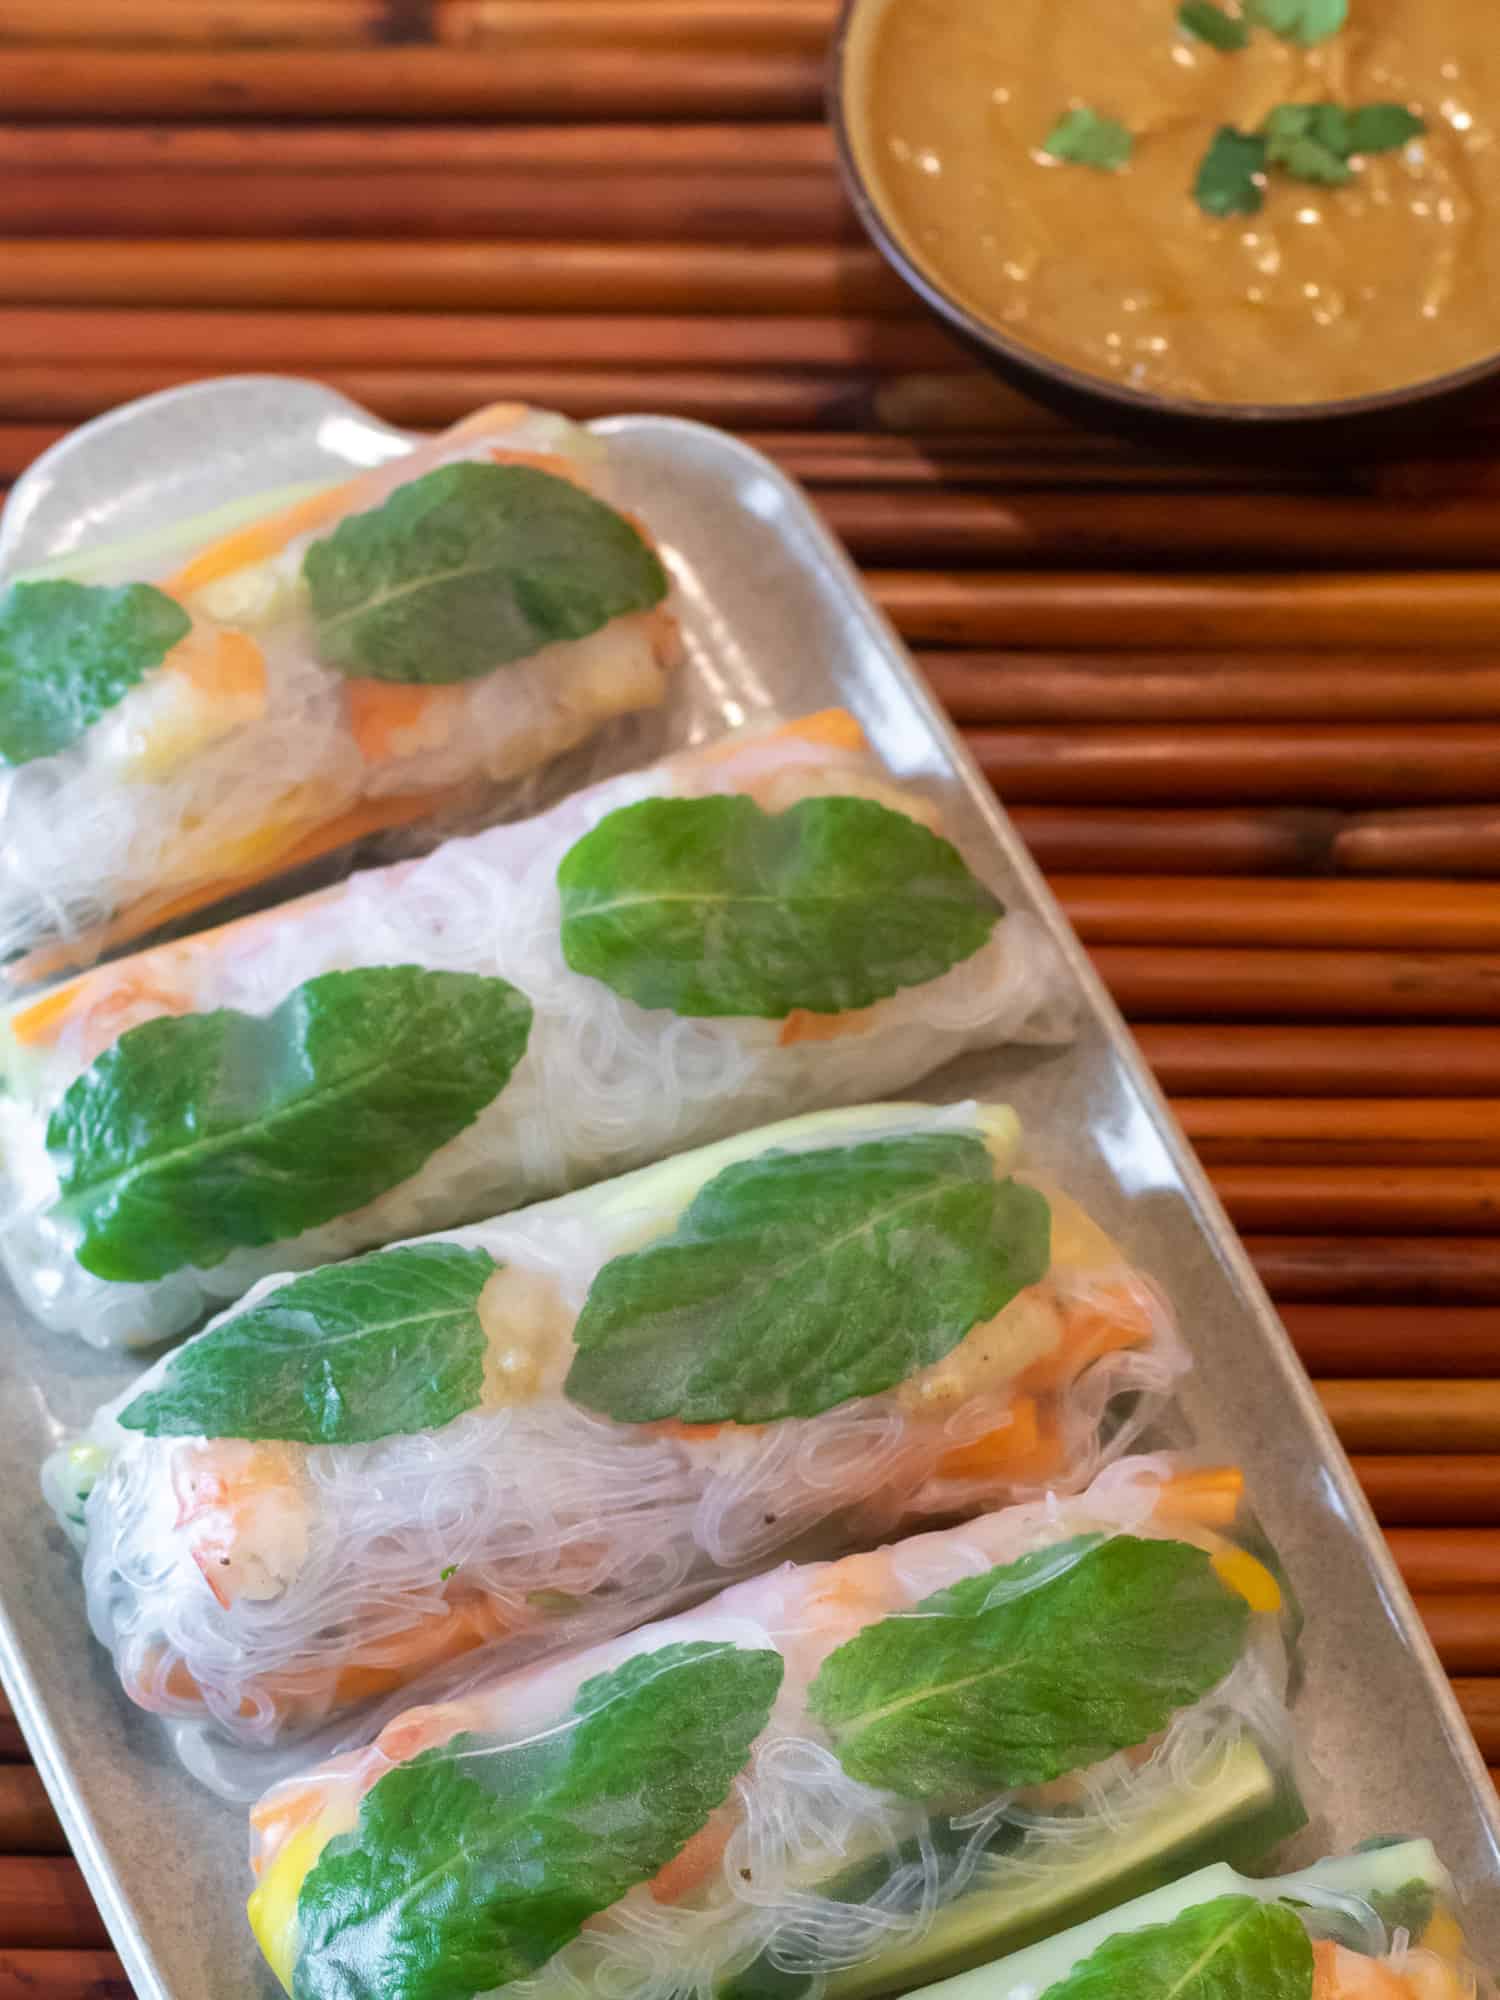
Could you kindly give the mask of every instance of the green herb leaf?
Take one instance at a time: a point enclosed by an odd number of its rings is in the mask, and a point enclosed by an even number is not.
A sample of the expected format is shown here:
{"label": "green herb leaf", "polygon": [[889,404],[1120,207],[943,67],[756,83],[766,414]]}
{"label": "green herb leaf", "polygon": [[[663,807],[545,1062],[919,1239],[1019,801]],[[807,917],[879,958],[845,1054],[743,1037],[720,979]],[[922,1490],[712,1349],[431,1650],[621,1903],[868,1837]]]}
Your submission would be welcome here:
{"label": "green herb leaf", "polygon": [[457,1563],[450,1563],[442,1568],[440,1572],[440,1581],[446,1582],[456,1573],[459,1566]]}
{"label": "green herb leaf", "polygon": [[801,1153],[774,1150],[724,1170],[701,1190],[670,1235],[645,1249],[613,1259],[596,1275],[575,1330],[576,1355],[566,1383],[571,1400],[622,1421],[761,1422],[814,1415],[849,1399],[878,1394],[948,1354],[970,1329],[1044,1275],[1050,1253],[1050,1214],[1043,1196],[1010,1180],[996,1182],[990,1156],[978,1138],[956,1134],[924,1134]]}
{"label": "green herb leaf", "polygon": [[1112,1936],[1062,1980],[1047,1988],[1041,2000],[1247,2000],[1311,2000],[1315,1965],[1310,1941],[1295,1913],[1284,1905],[1241,1895],[1227,1895],[1186,1910],[1172,1921]]}
{"label": "green herb leaf", "polygon": [[649,799],[610,814],[570,850],[559,867],[563,954],[574,971],[600,980],[644,1008],[666,1008],[680,1015],[781,1018],[797,1008],[827,1014],[862,1008],[901,989],[934,979],[984,946],[1002,909],[950,844],[903,814],[866,799],[820,796],[768,815],[749,797],[733,795],[688,799]]}
{"label": "green herb leaf", "polygon": [[1285,38],[1310,46],[1332,37],[1345,25],[1349,0],[1245,0],[1247,14],[1251,20]]}
{"label": "green herb leaf", "polygon": [[1117,170],[1127,164],[1133,152],[1133,137],[1125,125],[1085,107],[1066,112],[1044,140],[1042,151],[1055,158],[1108,171]]}
{"label": "green herb leaf", "polygon": [[625,517],[568,481],[531,467],[463,463],[440,468],[399,487],[380,507],[344,520],[330,538],[312,544],[303,560],[321,662],[348,674],[409,683],[449,683],[472,679],[559,641],[585,637],[618,616],[651,608],[667,594],[667,575],[653,550]]}
{"label": "green herb leaf", "polygon": [[49,1120],[47,1142],[58,1163],[62,1199],[53,1212],[82,1231],[76,1256],[94,1275],[117,1281],[150,1281],[186,1265],[212,1266],[236,1247],[284,1240],[357,1209],[416,1172],[432,1153],[463,1130],[505,1085],[528,1042],[532,1008],[505,979],[396,966],[327,973],[300,985],[266,1017],[225,1010],[152,1020],[129,1030],[70,1086]]}
{"label": "green herb leaf", "polygon": [[1219,217],[1256,214],[1265,202],[1263,180],[1266,161],[1266,143],[1259,135],[1242,133],[1230,126],[1220,127],[1203,160],[1194,186],[1194,198],[1205,212]]}
{"label": "green herb leaf", "polygon": [[778,1652],[687,1642],[635,1657],[579,1690],[576,1727],[546,1734],[534,1755],[465,1735],[384,1775],[363,1801],[357,1830],[331,1841],[301,1889],[298,1908],[301,1949],[292,1983],[297,2000],[470,2000],[536,1972],[579,1932],[586,1921],[669,1864],[724,1800],[768,1718],[784,1673]]}
{"label": "green herb leaf", "polygon": [[1436,1896],[1432,1884],[1418,1876],[1392,1890],[1373,1892],[1368,1899],[1371,1907],[1390,1933],[1403,1928],[1413,1943],[1418,1943],[1431,1921],[1436,1907]]}
{"label": "green herb leaf", "polygon": [[840,1762],[854,1779],[919,1800],[953,1794],[969,1796],[1043,1783],[1143,1741],[1223,1679],[1239,1656],[1249,1615],[1245,1600],[1222,1585],[1207,1554],[1186,1543],[1119,1537],[1079,1537],[964,1581],[862,1631],[827,1658],[809,1693],[810,1710],[827,1728]]}
{"label": "green herb leaf", "polygon": [[144,583],[105,589],[64,580],[13,584],[0,599],[0,761],[13,766],[58,753],[70,745],[143,679],[190,630],[190,617],[166,594]]}
{"label": "green herb leaf", "polygon": [[1236,52],[1246,47],[1250,38],[1249,28],[1243,19],[1230,14],[1212,0],[1184,0],[1178,11],[1178,21],[1187,32],[1224,52]]}
{"label": "green herb leaf", "polygon": [[1399,149],[1426,132],[1427,128],[1424,120],[1399,103],[1378,103],[1353,109],[1349,115],[1348,154],[1369,155]]}
{"label": "green herb leaf", "polygon": [[478,1296],[497,1266],[487,1253],[450,1244],[415,1244],[365,1256],[293,1279],[265,1300],[179,1350],[160,1385],[135,1399],[118,1418],[122,1426],[152,1435],[203,1436],[320,1444],[348,1444],[441,1427],[481,1402],[486,1338],[477,1311]]}

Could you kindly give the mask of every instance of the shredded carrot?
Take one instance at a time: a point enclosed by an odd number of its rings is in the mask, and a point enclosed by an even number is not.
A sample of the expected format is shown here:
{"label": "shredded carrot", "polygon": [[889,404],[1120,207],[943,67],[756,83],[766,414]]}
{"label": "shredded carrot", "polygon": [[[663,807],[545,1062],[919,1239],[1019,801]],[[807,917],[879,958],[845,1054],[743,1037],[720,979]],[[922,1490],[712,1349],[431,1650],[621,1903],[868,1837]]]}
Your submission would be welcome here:
{"label": "shredded carrot", "polygon": [[678,1903],[699,1886],[721,1860],[734,1828],[735,1814],[720,1808],[648,1884],[650,1894],[658,1904]]}
{"label": "shredded carrot", "polygon": [[263,651],[248,634],[229,627],[195,626],[193,632],[168,654],[162,665],[180,672],[205,694],[228,699],[258,700],[264,697],[267,684],[267,671]]}
{"label": "shredded carrot", "polygon": [[581,468],[562,454],[493,449],[489,455],[496,464],[526,466],[564,480],[584,490],[588,490],[588,483]]}
{"label": "shredded carrot", "polygon": [[673,1419],[654,1423],[650,1427],[653,1432],[661,1437],[686,1441],[706,1440],[715,1436],[730,1426],[725,1422],[693,1424]]}
{"label": "shredded carrot", "polygon": [[[762,743],[790,740],[798,740],[823,744],[833,749],[868,750],[868,742],[859,724],[848,711],[840,708],[830,708],[807,715],[765,731],[758,740]],[[745,740],[732,736],[697,753],[694,760],[710,764],[725,761],[741,753],[746,747]]]}
{"label": "shredded carrot", "polygon": [[[255,867],[197,884],[188,890],[159,893],[134,904],[121,915],[70,940],[57,940],[6,966],[5,977],[14,986],[25,986],[91,960],[137,936],[254,886],[271,877],[363,837],[415,821],[459,798],[458,791],[433,791],[366,800],[303,834],[289,824],[286,844],[274,847]],[[218,937],[232,926],[222,926],[203,934],[196,942]]]}
{"label": "shredded carrot", "polygon": [[295,1831],[318,1817],[327,1802],[327,1791],[323,1782],[317,1780],[294,1785],[279,1785],[255,1804],[249,1815],[251,1824],[265,1840],[257,1843],[257,1851],[266,1843],[278,1847]]}
{"label": "shredded carrot", "polygon": [[345,710],[351,732],[365,761],[378,764],[404,752],[397,740],[412,730],[435,705],[462,700],[462,690],[451,686],[404,683],[362,677],[349,679],[344,690]]}
{"label": "shredded carrot", "polygon": [[787,1047],[805,1043],[825,1043],[862,1031],[872,1010],[867,1008],[835,1013],[820,1013],[798,1008],[791,1010],[784,1019],[778,1038],[778,1046]]}
{"label": "shredded carrot", "polygon": [[967,1444],[948,1451],[937,1461],[938,1476],[952,1480],[987,1479],[998,1475],[1009,1478],[1040,1479],[1053,1473],[1061,1461],[1061,1442],[1052,1423],[1032,1396],[1016,1396],[1008,1421]]}
{"label": "shredded carrot", "polygon": [[360,491],[373,485],[377,474],[366,473],[312,495],[261,518],[210,544],[165,583],[164,590],[174,597],[188,596],[240,569],[270,559],[290,541],[357,503]]}
{"label": "shredded carrot", "polygon": [[1243,1472],[1234,1465],[1179,1474],[1165,1481],[1160,1488],[1156,1512],[1181,1515],[1207,1526],[1220,1527],[1232,1524],[1243,1500],[1245,1482]]}
{"label": "shredded carrot", "polygon": [[1031,1392],[1047,1392],[1067,1386],[1093,1362],[1109,1352],[1148,1345],[1153,1331],[1149,1311],[1139,1298],[1124,1290],[1109,1300],[1064,1312],[1063,1336],[1057,1347],[1032,1362],[1020,1379],[1020,1386]]}

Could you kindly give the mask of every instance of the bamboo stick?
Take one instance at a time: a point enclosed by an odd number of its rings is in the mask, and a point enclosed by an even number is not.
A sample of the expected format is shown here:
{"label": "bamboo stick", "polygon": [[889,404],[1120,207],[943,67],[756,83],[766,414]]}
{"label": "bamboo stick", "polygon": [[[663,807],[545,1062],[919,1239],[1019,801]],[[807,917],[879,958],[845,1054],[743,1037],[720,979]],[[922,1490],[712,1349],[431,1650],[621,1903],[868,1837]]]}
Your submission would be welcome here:
{"label": "bamboo stick", "polygon": [[947,336],[923,321],[830,314],[795,314],[736,319],[700,314],[503,314],[182,310],[0,307],[0,350],[11,367],[41,364],[174,365],[200,371],[235,372],[252,360],[258,368],[324,372],[333,368],[397,369],[486,368],[520,365],[735,366],[794,365],[849,369],[881,367]]}
{"label": "bamboo stick", "polygon": [[1500,805],[1361,814],[1339,829],[1334,846],[1334,860],[1341,869],[1371,874],[1424,873],[1500,876]]}
{"label": "bamboo stick", "polygon": [[752,249],[674,244],[255,241],[8,239],[0,242],[0,303],[393,309],[534,311],[589,310],[604,300],[617,313],[747,313],[910,312],[912,302],[873,250],[793,245]]}
{"label": "bamboo stick", "polygon": [[954,572],[897,570],[877,572],[870,580],[882,605],[907,637],[926,643],[1080,650],[1253,651],[1368,648],[1371,652],[1452,651],[1470,653],[1500,642],[1500,577],[1490,573],[1201,575],[1100,572],[1057,578]]}
{"label": "bamboo stick", "polygon": [[795,434],[759,437],[752,441],[809,484],[918,487],[937,486],[1031,488],[1049,485],[1109,489],[1166,486],[1196,491],[1219,485],[1278,491],[1313,480],[1308,468],[1277,465],[1241,466],[1219,459],[1173,459],[1106,437],[1058,428],[1028,432],[1022,439],[1005,430],[989,435],[899,437],[861,433],[831,439]]}
{"label": "bamboo stick", "polygon": [[[1169,653],[1069,654],[1010,652],[950,654],[921,654],[921,664],[950,712],[963,723],[1216,722],[1438,720],[1500,718],[1500,666],[1492,655],[1399,656],[1302,653],[1175,655]],[[1195,496],[1192,507],[1209,504],[1205,496]]]}
{"label": "bamboo stick", "polygon": [[1287,1304],[1280,1309],[1282,1318],[1307,1371],[1321,1378],[1407,1376],[1418,1366],[1427,1377],[1500,1376],[1500,1311],[1493,1307],[1330,1305]]}
{"label": "bamboo stick", "polygon": [[1340,820],[1338,813],[1311,808],[1199,809],[1018,805],[1011,809],[1010,818],[1041,867],[1050,872],[1118,869],[1129,873],[1241,875],[1259,873],[1321,872],[1327,866]]}
{"label": "bamboo stick", "polygon": [[[895,514],[870,493],[851,491],[826,496],[822,504],[831,523],[863,560],[909,563],[915,555],[1038,564],[1161,560],[1176,565],[1207,561],[1285,569],[1291,561],[1314,567],[1400,565],[1433,569],[1483,567],[1493,563],[1500,548],[1500,500],[1472,500],[1446,504],[1383,502],[1363,498],[1287,497],[1271,510],[1255,494],[1144,494],[1127,510],[1105,495],[923,495]],[[894,431],[927,428],[930,413],[919,403],[893,401],[891,385],[883,385],[876,404],[882,422]],[[1009,420],[1010,401],[1001,385],[987,382],[978,416],[998,427]]]}
{"label": "bamboo stick", "polygon": [[1456,1696],[1483,1754],[1493,1763],[1500,1760],[1500,1678],[1456,1678],[1453,1683]]}
{"label": "bamboo stick", "polygon": [[194,177],[214,172],[254,173],[272,160],[282,172],[365,174],[375,162],[391,173],[430,171],[488,173],[528,167],[540,177],[615,167],[636,171],[712,171],[790,169],[826,176],[834,161],[831,133],[821,122],[613,123],[606,125],[435,126],[385,125],[54,125],[0,124],[0,171],[32,175],[60,167],[111,176],[143,170]]}
{"label": "bamboo stick", "polygon": [[1500,1379],[1463,1380],[1406,1379],[1397,1381],[1348,1379],[1321,1381],[1314,1385],[1347,1451],[1365,1453],[1493,1453],[1500,1449]]}
{"label": "bamboo stick", "polygon": [[1415,1601],[1444,1668],[1451,1674],[1478,1675],[1500,1671],[1500,1592],[1479,1591],[1421,1596]]}
{"label": "bamboo stick", "polygon": [[822,103],[823,63],[818,50],[599,46],[568,51],[530,45],[501,50],[441,47],[336,50],[212,48],[198,50],[14,49],[5,58],[5,106],[11,116],[39,120],[219,118],[227,121],[292,117],[428,120],[439,118],[562,120],[639,116],[644,103],[661,119],[790,119],[817,115]]}
{"label": "bamboo stick", "polygon": [[965,730],[966,741],[1003,798],[1033,803],[1230,802],[1393,804],[1450,799],[1488,800],[1494,792],[1500,763],[1500,723],[1226,724],[1218,725],[1101,725]]}
{"label": "bamboo stick", "polygon": [[1340,820],[1338,813],[1311,808],[1199,809],[1016,805],[1009,816],[1039,864],[1048,872],[1118,870],[1130,873],[1217,875],[1320,873],[1328,866]]}
{"label": "bamboo stick", "polygon": [[215,0],[186,7],[168,0],[69,0],[63,8],[43,0],[6,0],[0,11],[0,44],[79,44],[91,47],[229,49],[286,47],[359,48],[430,43],[466,48],[627,42],[633,46],[778,47],[822,50],[836,11],[831,0],[415,0],[394,9],[383,0]]}
{"label": "bamboo stick", "polygon": [[[756,243],[858,241],[858,226],[835,178],[769,168],[761,173],[631,169],[615,165],[550,177],[524,165],[482,176],[468,172],[389,170],[376,158],[364,174],[313,175],[280,167],[272,153],[269,165],[245,174],[163,178],[150,170],[101,177],[96,171],[58,171],[0,179],[0,235],[15,237],[136,237],[153,235],[166,215],[176,237],[222,238],[229,217],[239,238],[323,237],[446,239],[501,237],[510,239]],[[920,355],[952,359],[952,344],[930,341]]]}
{"label": "bamboo stick", "polygon": [[1422,1165],[1222,1164],[1210,1170],[1217,1192],[1235,1223],[1243,1229],[1315,1233],[1430,1232],[1476,1233],[1500,1223],[1500,1168]]}
{"label": "bamboo stick", "polygon": [[118,1959],[109,1950],[0,1950],[0,2000],[133,2000],[132,1989]]}
{"label": "bamboo stick", "polygon": [[1409,1589],[1418,1594],[1444,1594],[1459,1591],[1500,1591],[1500,1531],[1491,1528],[1447,1529],[1396,1528],[1388,1531],[1387,1539]]}
{"label": "bamboo stick", "polygon": [[1270,1024],[1235,1020],[1231,1013],[1226,1020],[1209,1023],[1174,1020],[1142,1022],[1135,1030],[1138,1044],[1166,1089],[1183,1095],[1373,1097],[1500,1096],[1500,1038],[1489,1028],[1417,1026],[1383,1022],[1378,1037],[1351,1035],[1344,1026]]}
{"label": "bamboo stick", "polygon": [[1500,1512],[1500,1455],[1392,1455],[1355,1456],[1352,1465],[1378,1518],[1384,1523],[1406,1525],[1493,1524]]}
{"label": "bamboo stick", "polygon": [[[856,414],[869,386],[840,372],[816,369],[531,366],[493,369],[382,370],[333,368],[319,371],[321,380],[393,422],[436,429],[490,402],[528,402],[559,409],[573,418],[590,418],[634,409],[725,424],[842,421]],[[174,365],[99,366],[82,373],[66,363],[58,367],[9,368],[0,380],[0,405],[12,416],[34,420],[52,417],[85,418],[135,398],[213,374]]]}
{"label": "bamboo stick", "polygon": [[66,1841],[39,1774],[28,1765],[0,1765],[0,1855],[11,1853],[59,1854],[67,1851]]}
{"label": "bamboo stick", "polygon": [[[1133,1019],[1180,1020],[1206,1017],[1228,1022],[1269,1018],[1289,1021],[1365,1020],[1500,1021],[1500,954],[1360,952],[1102,945],[1091,951],[1096,967],[1126,1014]],[[1435,1088],[1430,1078],[1422,1078],[1423,1089]]]}
{"label": "bamboo stick", "polygon": [[0,1856],[0,1935],[11,1948],[102,1947],[108,1944],[107,1932],[76,1864],[69,1858],[46,1856]]}
{"label": "bamboo stick", "polygon": [[1246,1247],[1263,1281],[1277,1301],[1328,1302],[1356,1300],[1445,1304],[1500,1303],[1500,1239],[1494,1236],[1377,1238],[1256,1235],[1246,1238]]}
{"label": "bamboo stick", "polygon": [[1476,806],[1366,814],[1353,818],[1311,807],[1200,808],[1021,805],[1010,816],[1044,868],[1058,871],[1191,874],[1289,873],[1474,877],[1500,877],[1500,807]]}
{"label": "bamboo stick", "polygon": [[273,47],[278,46],[343,47],[391,41],[391,9],[380,0],[195,0],[194,6],[163,5],[161,0],[66,0],[66,5],[49,5],[47,0],[5,0],[0,9],[0,45],[36,43],[111,46]]}
{"label": "bamboo stick", "polygon": [[1205,1162],[1262,1165],[1413,1165],[1417,1166],[1500,1165],[1500,1098],[1460,1099],[1178,1097],[1172,1108]]}
{"label": "bamboo stick", "polygon": [[[1237,882],[1230,891],[1216,878],[1058,874],[1050,885],[1085,942],[1302,946],[1397,950],[1491,950],[1500,948],[1500,894],[1491,885],[1429,881],[1361,882],[1255,879]],[[1500,785],[1499,760],[1494,781]]]}

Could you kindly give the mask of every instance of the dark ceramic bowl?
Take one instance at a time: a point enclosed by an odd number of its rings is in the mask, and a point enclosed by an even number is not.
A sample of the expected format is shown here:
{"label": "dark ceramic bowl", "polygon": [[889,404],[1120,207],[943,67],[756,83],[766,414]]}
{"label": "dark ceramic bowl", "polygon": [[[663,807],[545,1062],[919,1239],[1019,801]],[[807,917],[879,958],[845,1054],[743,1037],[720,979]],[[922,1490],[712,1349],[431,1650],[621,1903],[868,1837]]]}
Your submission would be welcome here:
{"label": "dark ceramic bowl", "polygon": [[1362,397],[1310,403],[1218,403],[1135,390],[1050,357],[985,321],[956,299],[914,258],[881,204],[873,175],[867,172],[868,144],[860,132],[856,82],[873,27],[892,0],[844,0],[831,51],[827,104],[842,178],[861,224],[890,266],[979,359],[1025,394],[1079,422],[1183,447],[1208,443],[1248,453],[1297,447],[1305,451],[1339,450],[1350,440],[1366,445],[1387,434],[1395,443],[1419,433],[1430,448],[1434,422],[1462,417],[1477,387],[1500,375],[1500,352],[1464,369]]}

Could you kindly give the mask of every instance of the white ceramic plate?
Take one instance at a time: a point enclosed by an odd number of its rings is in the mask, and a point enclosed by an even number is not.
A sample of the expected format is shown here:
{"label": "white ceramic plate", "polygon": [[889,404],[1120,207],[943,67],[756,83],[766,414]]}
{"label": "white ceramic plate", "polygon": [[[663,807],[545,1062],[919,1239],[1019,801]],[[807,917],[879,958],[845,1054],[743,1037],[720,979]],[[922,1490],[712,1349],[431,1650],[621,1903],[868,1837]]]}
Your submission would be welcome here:
{"label": "white ceramic plate", "polygon": [[[983,850],[1014,905],[1038,909],[1067,952],[1085,998],[1084,1032],[1068,1052],[977,1058],[929,1080],[935,1102],[977,1094],[1011,1099],[1027,1121],[1033,1149],[1170,1290],[1199,1366],[1185,1402],[1202,1439],[1245,1464],[1254,1500],[1308,1613],[1297,1720],[1312,1824],[1294,1846],[1297,1858],[1381,1833],[1424,1833],[1438,1842],[1468,1898],[1475,1946],[1500,1961],[1500,1814],[1485,1770],[1348,1465],[1248,1261],[1112,1005],[992,795],[847,561],[794,486],[763,458],[723,434],[679,420],[627,416],[601,423],[619,462],[625,502],[648,519],[677,580],[691,658],[661,724],[668,744],[696,740],[751,718],[841,704],[853,710],[893,772],[931,788],[971,853]],[[243,1922],[245,1830],[242,1815],[198,1790],[167,1753],[154,1721],[130,1707],[86,1629],[74,1561],[37,1495],[36,1468],[49,1445],[135,1370],[72,1341],[43,1338],[0,1300],[0,1672],[141,2000],[260,2000],[273,1989]],[[148,399],[89,426],[48,453],[17,485],[0,532],[0,570],[41,566],[271,488],[339,478],[403,449],[404,437],[316,384],[249,376],[194,386]],[[639,757],[643,743],[629,734],[599,759]]]}

